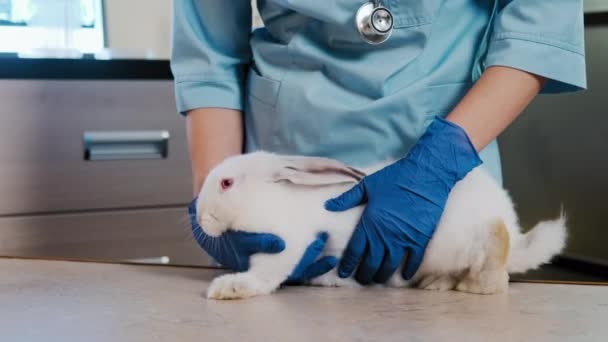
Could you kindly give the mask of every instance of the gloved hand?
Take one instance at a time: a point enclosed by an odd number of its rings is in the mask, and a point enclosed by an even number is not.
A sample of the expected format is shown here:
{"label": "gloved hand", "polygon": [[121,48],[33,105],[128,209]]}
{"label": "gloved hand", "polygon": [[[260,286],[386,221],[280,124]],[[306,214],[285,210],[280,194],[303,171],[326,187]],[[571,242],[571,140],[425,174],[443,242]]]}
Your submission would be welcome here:
{"label": "gloved hand", "polygon": [[[283,240],[273,234],[262,234],[237,231],[228,231],[217,237],[212,237],[206,234],[196,220],[196,197],[188,207],[193,235],[200,246],[214,259],[222,265],[234,271],[240,272],[245,271],[249,268],[249,259],[252,254],[259,253],[279,253],[286,247]],[[327,233],[320,233],[315,241],[310,244],[299,263],[287,280],[286,284],[297,284],[306,282],[329,271],[335,267],[338,260],[332,256],[327,256],[317,260],[322,253],[328,237]]]}
{"label": "gloved hand", "polygon": [[367,205],[342,257],[338,270],[339,276],[344,278],[350,276],[359,264],[355,278],[359,283],[368,284],[373,281],[380,283],[386,282],[406,258],[402,272],[403,278],[410,279],[420,266],[426,247],[434,232],[442,213],[449,194],[456,182],[460,180],[470,171],[482,162],[464,130],[460,127],[441,118],[436,118],[424,134],[404,158],[366,177],[356,186],[339,196],[326,202],[326,209],[333,211],[343,211],[367,202]]}
{"label": "gloved hand", "polygon": [[332,270],[337,265],[338,259],[334,256],[325,256],[318,260],[316,259],[322,255],[326,242],[329,236],[325,231],[317,235],[317,239],[311,244],[308,247],[299,263],[284,284],[289,285],[297,285],[305,283]]}

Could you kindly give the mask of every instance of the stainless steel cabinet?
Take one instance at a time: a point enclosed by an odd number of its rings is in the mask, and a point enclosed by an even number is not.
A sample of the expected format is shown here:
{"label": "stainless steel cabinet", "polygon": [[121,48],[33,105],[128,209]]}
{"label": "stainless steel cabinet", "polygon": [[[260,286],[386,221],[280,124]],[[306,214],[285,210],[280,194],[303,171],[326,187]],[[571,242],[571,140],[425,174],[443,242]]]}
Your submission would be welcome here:
{"label": "stainless steel cabinet", "polygon": [[195,265],[208,265],[208,259],[192,239],[187,216],[182,208],[164,208],[162,209],[146,209],[71,213],[48,215],[31,215],[0,218],[0,255],[32,257],[48,257],[124,261],[132,261],[160,263],[162,258],[167,257],[170,264]]}
{"label": "stainless steel cabinet", "polygon": [[[184,129],[184,123],[175,112],[171,81],[59,81],[5,80],[0,82],[0,101],[1,105],[0,130],[0,215],[82,210],[168,205],[186,204],[190,190],[190,175]],[[154,131],[165,130],[170,134],[167,159],[86,161],[84,157],[83,134],[90,131],[115,132]]]}
{"label": "stainless steel cabinet", "polygon": [[[100,258],[118,260],[167,256],[174,262],[189,264],[206,263],[202,252],[190,238],[188,220],[185,207],[191,198],[191,180],[187,150],[184,121],[175,111],[172,80],[0,80],[0,255]],[[87,132],[96,132],[98,136],[120,137],[106,145],[117,152],[117,160],[88,161],[83,135]],[[164,144],[164,154],[145,154],[152,146],[137,137],[153,136],[160,131],[167,141],[154,143]],[[141,152],[132,156],[119,154],[130,147]]]}

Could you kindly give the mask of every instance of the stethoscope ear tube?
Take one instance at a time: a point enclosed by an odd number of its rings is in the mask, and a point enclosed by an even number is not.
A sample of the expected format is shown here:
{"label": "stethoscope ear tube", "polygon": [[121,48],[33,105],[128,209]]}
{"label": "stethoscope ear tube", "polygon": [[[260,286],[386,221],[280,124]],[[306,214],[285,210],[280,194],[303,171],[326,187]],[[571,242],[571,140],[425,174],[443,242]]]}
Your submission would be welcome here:
{"label": "stethoscope ear tube", "polygon": [[390,10],[384,7],[379,0],[375,0],[372,2],[368,2],[362,5],[358,10],[355,17],[355,23],[358,31],[364,41],[370,44],[379,44],[385,42],[390,36],[393,30],[393,16]]}

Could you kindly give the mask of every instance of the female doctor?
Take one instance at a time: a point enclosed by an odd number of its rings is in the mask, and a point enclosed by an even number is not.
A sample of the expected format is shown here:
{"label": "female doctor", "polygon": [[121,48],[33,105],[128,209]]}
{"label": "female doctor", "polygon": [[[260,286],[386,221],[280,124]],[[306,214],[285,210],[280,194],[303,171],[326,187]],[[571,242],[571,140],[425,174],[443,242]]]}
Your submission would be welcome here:
{"label": "female doctor", "polygon": [[[342,211],[367,202],[367,206],[337,268],[341,278],[354,274],[359,283],[384,282],[403,264],[402,276],[408,280],[417,270],[453,185],[481,162],[500,182],[501,171],[496,137],[519,115],[538,93],[556,93],[574,91],[586,88],[583,30],[583,0],[532,1],[528,0],[288,0],[257,1],[265,27],[251,32],[251,0],[174,0],[174,29],[172,62],[178,111],[186,117],[196,195],[210,169],[228,156],[259,149],[285,154],[326,156],[360,167],[391,158],[399,161],[363,179],[356,187],[324,204],[328,210]],[[205,235],[194,219],[193,230],[201,247],[222,265],[237,271],[246,270],[252,253],[278,253],[284,248],[284,242],[274,235],[239,232],[237,226],[216,239]],[[328,235],[318,234],[288,280],[301,283],[330,270],[339,263],[334,255],[318,259]]]}

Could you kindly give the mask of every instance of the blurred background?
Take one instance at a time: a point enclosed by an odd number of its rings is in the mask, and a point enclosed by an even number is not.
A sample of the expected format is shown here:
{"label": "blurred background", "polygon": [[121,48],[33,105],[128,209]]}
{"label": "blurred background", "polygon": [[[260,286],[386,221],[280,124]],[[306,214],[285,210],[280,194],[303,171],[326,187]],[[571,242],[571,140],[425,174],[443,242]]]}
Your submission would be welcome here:
{"label": "blurred background", "polygon": [[[0,0],[0,255],[31,257],[74,258],[190,265],[207,265],[211,262],[191,239],[185,207],[191,198],[190,173],[183,119],[175,111],[172,79],[169,67],[172,9],[171,0]],[[569,218],[570,236],[567,250],[554,265],[572,270],[569,276],[582,279],[608,278],[608,209],[605,196],[608,192],[608,0],[586,0],[585,5],[589,91],[582,93],[539,97],[526,112],[500,139],[505,185],[513,197],[524,226],[530,227],[539,220],[555,217],[563,206]],[[254,16],[254,27],[263,24]]]}
{"label": "blurred background", "polygon": [[99,57],[105,57],[104,52],[112,52],[115,58],[133,57],[144,58],[169,59],[170,49],[171,17],[171,1],[167,0],[149,1],[139,0],[0,0],[0,33],[2,37],[0,52],[7,53],[18,53],[22,56],[31,56],[36,53],[41,57],[51,55],[53,51],[57,56],[71,51],[72,56],[84,53],[92,53]]}

